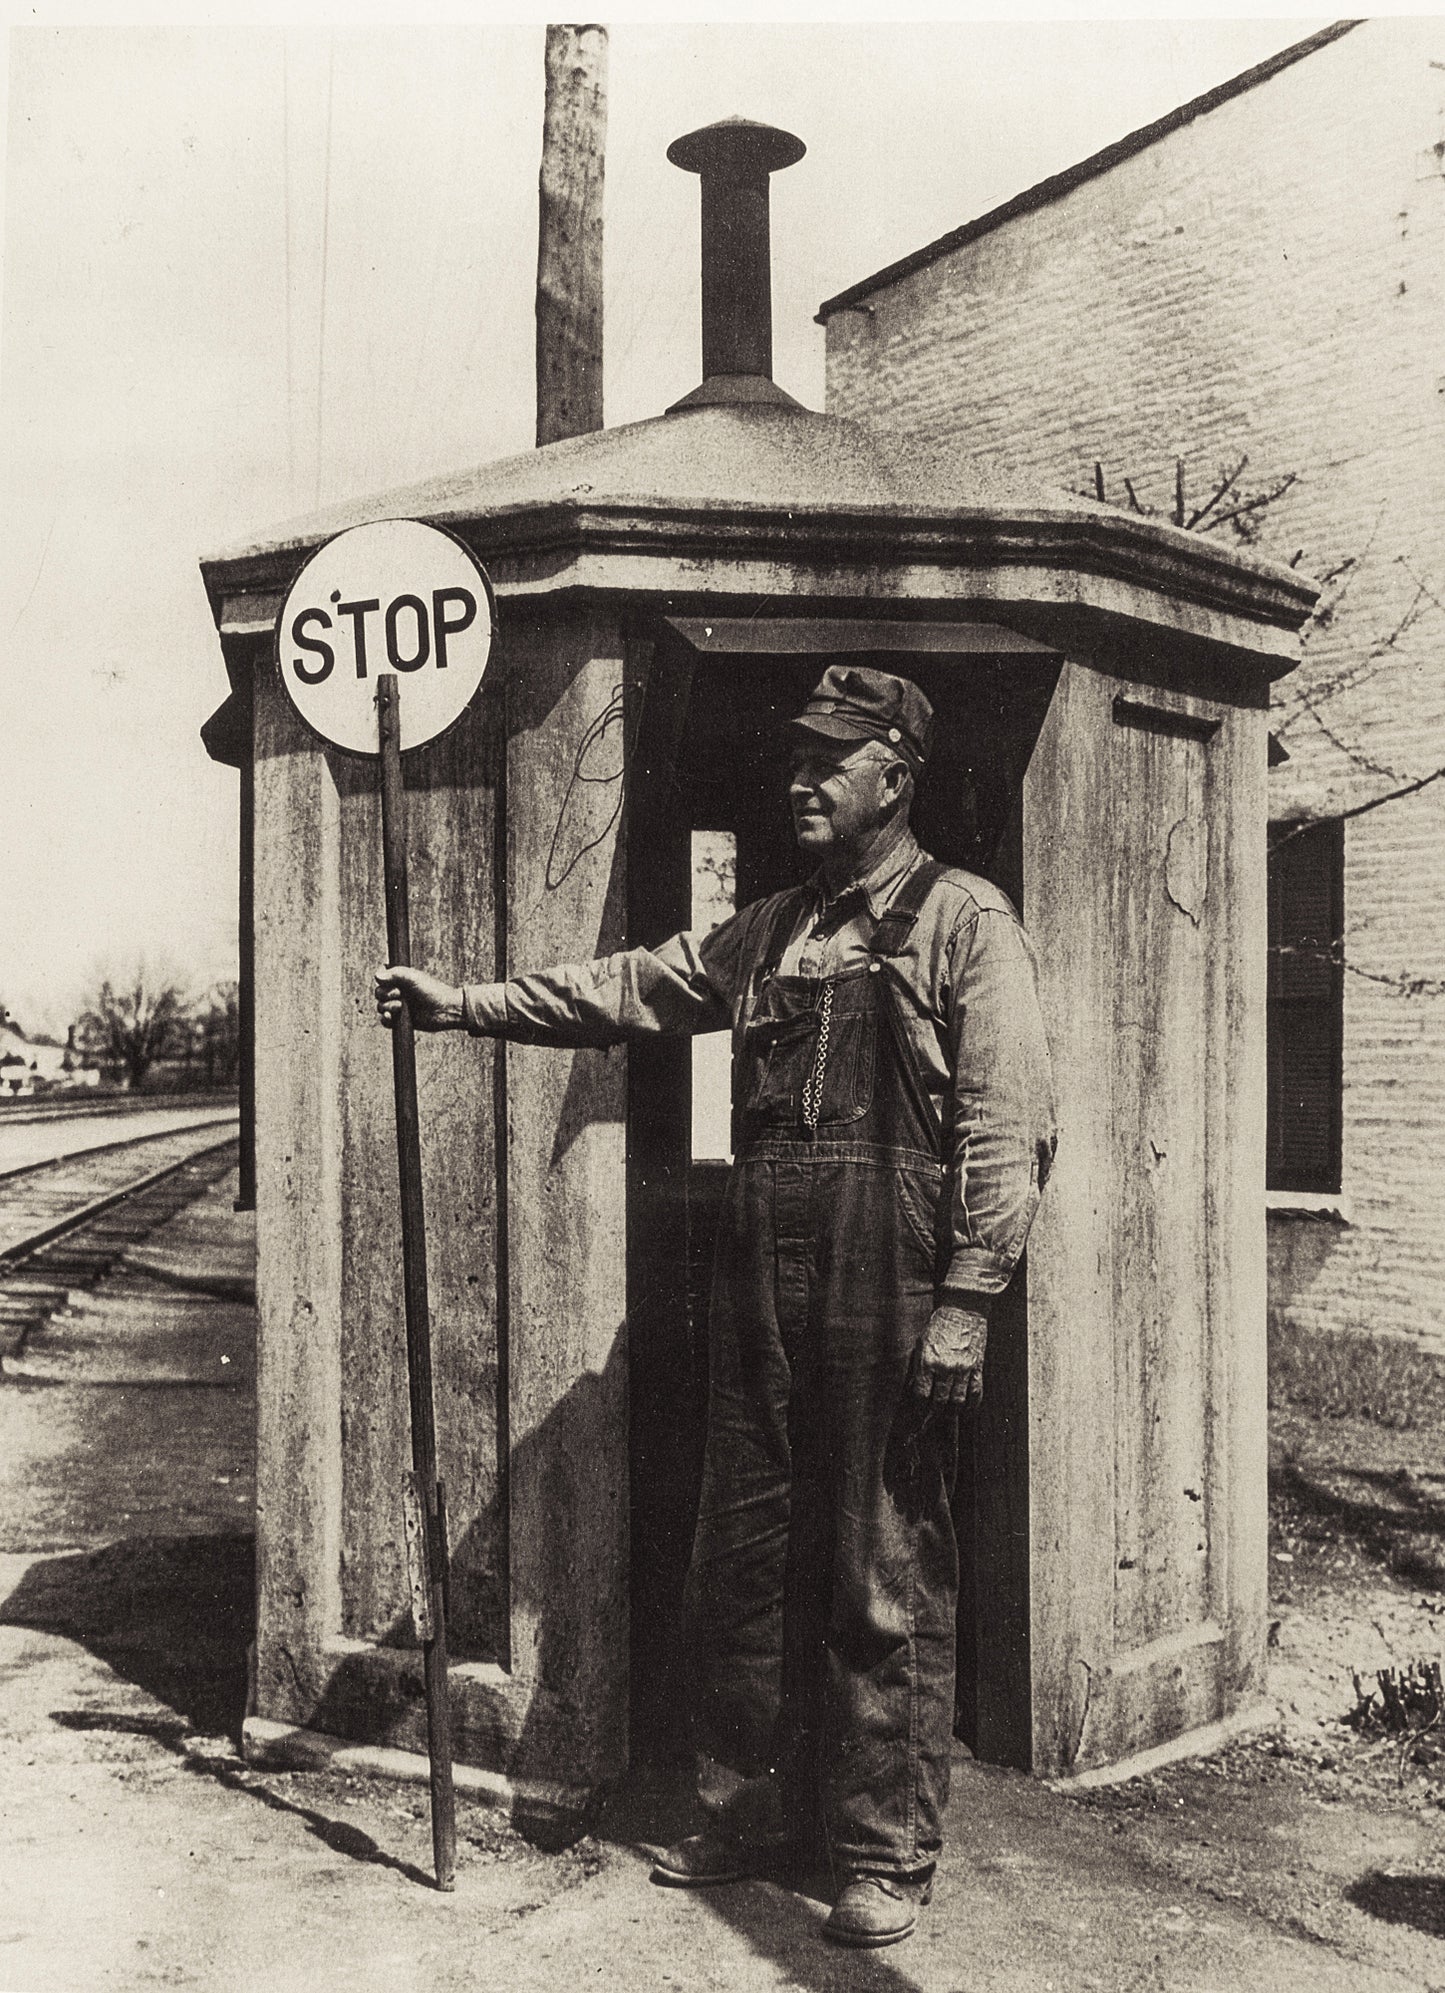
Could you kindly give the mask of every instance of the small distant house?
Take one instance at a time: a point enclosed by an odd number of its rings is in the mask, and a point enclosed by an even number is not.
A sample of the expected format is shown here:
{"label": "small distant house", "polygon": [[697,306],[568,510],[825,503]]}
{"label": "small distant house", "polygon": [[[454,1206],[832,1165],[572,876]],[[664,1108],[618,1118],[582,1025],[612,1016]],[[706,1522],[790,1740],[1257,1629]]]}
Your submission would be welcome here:
{"label": "small distant house", "polygon": [[0,1022],[0,1099],[25,1096],[63,1086],[93,1083],[99,1078],[94,1068],[83,1069],[68,1046],[62,1046],[49,1039],[28,1037],[13,1020]]}

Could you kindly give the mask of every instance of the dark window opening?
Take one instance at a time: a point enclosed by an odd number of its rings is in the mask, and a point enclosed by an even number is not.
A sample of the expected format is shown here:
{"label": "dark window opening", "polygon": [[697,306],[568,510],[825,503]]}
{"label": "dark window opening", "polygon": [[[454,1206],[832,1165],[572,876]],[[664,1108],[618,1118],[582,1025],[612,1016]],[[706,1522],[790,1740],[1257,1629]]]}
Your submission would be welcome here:
{"label": "dark window opening", "polygon": [[1268,1078],[1267,1187],[1276,1190],[1335,1193],[1342,1187],[1344,823],[1334,818],[1309,825],[1279,824],[1272,827],[1269,861]]}

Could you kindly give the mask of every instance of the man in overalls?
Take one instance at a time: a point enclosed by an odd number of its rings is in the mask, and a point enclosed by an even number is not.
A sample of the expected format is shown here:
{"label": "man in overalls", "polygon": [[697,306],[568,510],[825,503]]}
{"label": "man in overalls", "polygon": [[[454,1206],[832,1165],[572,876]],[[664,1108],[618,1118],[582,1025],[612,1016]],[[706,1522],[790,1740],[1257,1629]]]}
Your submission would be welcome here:
{"label": "man in overalls", "polygon": [[984,880],[926,857],[908,827],[914,780],[926,761],[933,711],[912,681],[857,663],[830,666],[793,728],[789,797],[798,844],[818,865],[810,882],[751,904],[710,934],[457,990],[421,972],[387,968],[377,978],[377,1005],[388,1023],[406,1001],[416,1025],[565,1046],[606,1045],[657,1032],[733,1031],[735,1159],[720,1223],[710,1313],[710,1388],[704,1481],[685,1604],[705,1828],[660,1857],[656,1879],[684,1886],[730,1882],[822,1844],[838,1888],[826,1934],[845,1945],[880,1946],[908,1936],[930,1896],[948,1784],[954,1705],[957,1552],[951,1508],[958,1412],[980,1399],[989,1307],[1013,1276],[1054,1152],[1051,1082],[1031,947],[1007,898]]}

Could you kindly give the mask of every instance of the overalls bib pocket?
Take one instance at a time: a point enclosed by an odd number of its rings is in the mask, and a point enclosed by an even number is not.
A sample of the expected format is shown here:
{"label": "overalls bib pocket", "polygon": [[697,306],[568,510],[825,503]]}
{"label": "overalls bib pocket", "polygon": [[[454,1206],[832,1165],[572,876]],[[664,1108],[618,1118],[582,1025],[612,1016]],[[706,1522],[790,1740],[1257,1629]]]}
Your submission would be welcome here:
{"label": "overalls bib pocket", "polygon": [[742,1031],[742,1096],[745,1124],[755,1129],[800,1130],[805,1124],[805,1095],[817,1079],[822,1044],[821,1091],[816,1130],[834,1129],[861,1119],[873,1104],[876,1032],[872,1010],[850,1007],[849,999],[860,979],[843,977],[833,984],[835,993],[846,992],[829,1007],[826,1041],[821,1040],[824,1018],[816,984],[775,982],[768,987],[768,1001],[782,1008],[782,1014],[757,1018]]}
{"label": "overalls bib pocket", "polygon": [[743,1034],[743,1107],[749,1119],[762,1118],[773,1124],[796,1122],[800,1117],[803,1091],[816,1060],[820,1019],[815,1011],[789,1017],[758,1020],[747,1026]]}

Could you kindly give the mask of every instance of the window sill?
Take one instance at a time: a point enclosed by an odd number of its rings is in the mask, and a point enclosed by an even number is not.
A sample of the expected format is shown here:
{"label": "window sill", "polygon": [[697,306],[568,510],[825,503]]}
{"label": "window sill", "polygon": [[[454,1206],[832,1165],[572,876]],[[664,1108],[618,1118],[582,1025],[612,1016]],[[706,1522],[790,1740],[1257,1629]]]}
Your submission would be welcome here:
{"label": "window sill", "polygon": [[1344,1225],[1353,1224],[1352,1204],[1348,1196],[1340,1192],[1308,1192],[1277,1190],[1266,1190],[1266,1211],[1268,1217],[1325,1220]]}

